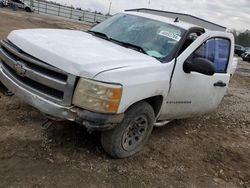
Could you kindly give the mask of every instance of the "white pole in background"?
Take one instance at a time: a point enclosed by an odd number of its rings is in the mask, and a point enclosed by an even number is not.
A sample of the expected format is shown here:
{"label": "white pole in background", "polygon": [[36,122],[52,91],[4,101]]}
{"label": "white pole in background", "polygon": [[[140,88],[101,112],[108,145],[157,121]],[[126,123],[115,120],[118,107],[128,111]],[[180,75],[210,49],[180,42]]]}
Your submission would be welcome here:
{"label": "white pole in background", "polygon": [[149,0],[148,3],[148,9],[150,6],[151,1]]}

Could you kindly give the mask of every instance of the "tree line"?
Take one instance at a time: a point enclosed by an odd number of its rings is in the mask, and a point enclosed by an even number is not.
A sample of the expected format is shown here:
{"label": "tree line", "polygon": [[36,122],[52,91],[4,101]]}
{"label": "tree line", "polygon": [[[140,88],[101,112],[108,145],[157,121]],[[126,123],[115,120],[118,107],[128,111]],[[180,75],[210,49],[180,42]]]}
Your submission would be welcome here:
{"label": "tree line", "polygon": [[250,30],[241,31],[241,32],[235,30],[231,30],[228,32],[230,32],[234,35],[235,39],[235,44],[237,44],[241,45],[245,47],[250,47]]}

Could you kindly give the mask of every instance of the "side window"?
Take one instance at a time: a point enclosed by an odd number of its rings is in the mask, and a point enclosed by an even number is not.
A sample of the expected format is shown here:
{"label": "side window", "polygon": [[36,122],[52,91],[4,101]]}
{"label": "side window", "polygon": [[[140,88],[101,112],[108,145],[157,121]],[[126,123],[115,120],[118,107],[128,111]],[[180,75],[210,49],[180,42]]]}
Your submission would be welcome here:
{"label": "side window", "polygon": [[228,63],[229,59],[230,51],[230,42],[228,39],[218,38],[214,38],[208,40],[193,53],[188,59],[192,61],[194,58],[199,57],[205,58],[211,61],[214,65],[217,73],[226,73]]}

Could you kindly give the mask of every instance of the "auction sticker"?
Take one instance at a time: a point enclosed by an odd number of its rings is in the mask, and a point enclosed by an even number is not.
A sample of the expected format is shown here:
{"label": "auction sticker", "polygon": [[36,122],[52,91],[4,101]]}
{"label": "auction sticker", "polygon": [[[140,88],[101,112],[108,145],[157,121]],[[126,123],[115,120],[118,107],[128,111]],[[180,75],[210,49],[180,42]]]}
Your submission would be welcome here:
{"label": "auction sticker", "polygon": [[173,33],[171,33],[167,31],[161,31],[160,30],[159,35],[172,39],[176,41],[180,41],[181,37],[180,36]]}

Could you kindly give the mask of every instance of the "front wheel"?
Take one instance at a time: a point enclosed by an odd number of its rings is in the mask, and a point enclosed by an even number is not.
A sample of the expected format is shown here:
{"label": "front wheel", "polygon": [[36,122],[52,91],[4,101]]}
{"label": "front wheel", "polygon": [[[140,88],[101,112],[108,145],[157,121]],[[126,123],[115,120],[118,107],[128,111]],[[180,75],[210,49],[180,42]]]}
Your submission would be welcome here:
{"label": "front wheel", "polygon": [[146,102],[139,102],[127,110],[124,117],[123,121],[118,126],[111,130],[102,133],[101,141],[104,149],[108,154],[115,158],[125,158],[133,155],[141,150],[149,138],[152,131],[155,118],[154,111],[150,104]]}

